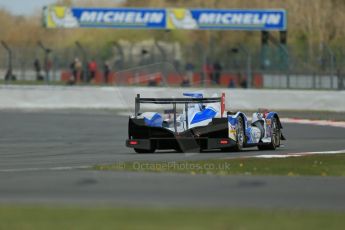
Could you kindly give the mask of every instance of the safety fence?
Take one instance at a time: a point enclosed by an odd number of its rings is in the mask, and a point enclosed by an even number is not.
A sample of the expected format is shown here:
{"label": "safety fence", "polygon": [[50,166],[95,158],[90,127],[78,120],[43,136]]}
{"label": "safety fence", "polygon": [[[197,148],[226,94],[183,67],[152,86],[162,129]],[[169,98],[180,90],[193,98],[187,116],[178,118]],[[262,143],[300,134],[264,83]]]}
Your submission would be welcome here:
{"label": "safety fence", "polygon": [[[88,84],[144,85],[205,86],[217,86],[239,88],[269,88],[326,89],[341,90],[345,89],[344,76],[345,56],[342,47],[331,47],[324,45],[313,49],[304,47],[294,46],[285,47],[279,46],[269,46],[264,49],[260,46],[247,46],[240,44],[218,45],[214,43],[208,44],[197,43],[190,45],[184,45],[177,42],[173,42],[150,40],[134,43],[120,41],[112,43],[98,52],[79,43],[67,49],[61,49],[36,45],[17,47],[10,47],[11,55],[4,49],[0,49],[0,80],[5,83],[22,82],[42,82],[48,84]],[[172,67],[164,67],[157,72],[144,73],[132,71],[123,71],[138,66],[148,66],[154,63],[170,63]],[[95,61],[97,68],[90,73],[90,61]],[[78,68],[73,66],[77,60],[79,64]]]}

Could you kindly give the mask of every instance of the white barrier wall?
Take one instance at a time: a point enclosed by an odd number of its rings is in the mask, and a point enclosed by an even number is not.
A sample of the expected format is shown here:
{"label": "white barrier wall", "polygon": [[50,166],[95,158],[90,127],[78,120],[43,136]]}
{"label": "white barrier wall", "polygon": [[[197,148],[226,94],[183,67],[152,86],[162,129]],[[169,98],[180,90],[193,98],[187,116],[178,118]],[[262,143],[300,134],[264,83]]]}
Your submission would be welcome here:
{"label": "white barrier wall", "polygon": [[345,112],[345,91],[336,91],[272,90],[221,89],[174,88],[152,87],[111,87],[65,86],[16,86],[4,85],[0,87],[0,109],[54,109],[73,108],[82,109],[93,108],[116,109],[128,109],[134,107],[134,97],[139,93],[143,97],[181,97],[183,92],[202,92],[209,96],[216,93],[220,96],[221,92],[226,92],[226,107],[230,110],[236,110],[240,109],[247,110],[255,110],[259,108],[265,108],[273,110],[290,110],[313,111],[334,111]]}
{"label": "white barrier wall", "polygon": [[[292,89],[338,89],[339,85],[339,80],[338,76],[322,75],[300,75],[290,74],[289,79],[290,80],[289,87]],[[288,78],[286,75],[282,75],[264,74],[263,77],[263,88],[288,88]]]}

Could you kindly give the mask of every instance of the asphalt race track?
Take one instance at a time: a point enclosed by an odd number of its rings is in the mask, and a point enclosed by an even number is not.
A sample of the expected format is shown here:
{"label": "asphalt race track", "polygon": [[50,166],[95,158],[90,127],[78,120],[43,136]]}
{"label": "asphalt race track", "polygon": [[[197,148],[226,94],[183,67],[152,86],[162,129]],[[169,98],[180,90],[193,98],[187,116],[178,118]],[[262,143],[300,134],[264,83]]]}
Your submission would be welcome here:
{"label": "asphalt race track", "polygon": [[127,118],[112,111],[74,111],[62,110],[58,111],[0,111],[0,203],[23,202],[52,202],[104,204],[178,206],[268,207],[319,209],[345,209],[345,179],[332,177],[273,177],[227,176],[168,174],[113,172],[104,172],[92,171],[88,167],[98,164],[120,163],[124,161],[153,160],[158,161],[189,160],[246,156],[262,154],[279,154],[339,150],[345,149],[345,128],[294,124],[284,124],[284,134],[288,140],[280,150],[259,152],[254,148],[238,153],[205,152],[201,153],[182,153],[168,152],[139,155],[124,146],[127,133]]}

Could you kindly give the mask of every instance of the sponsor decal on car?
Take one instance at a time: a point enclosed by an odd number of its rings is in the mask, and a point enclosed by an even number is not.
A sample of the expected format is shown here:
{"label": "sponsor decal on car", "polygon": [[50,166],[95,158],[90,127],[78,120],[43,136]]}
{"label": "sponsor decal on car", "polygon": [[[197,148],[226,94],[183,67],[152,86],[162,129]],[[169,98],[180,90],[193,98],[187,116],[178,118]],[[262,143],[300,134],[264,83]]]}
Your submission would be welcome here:
{"label": "sponsor decal on car", "polygon": [[267,119],[266,122],[267,125],[271,125],[271,119]]}

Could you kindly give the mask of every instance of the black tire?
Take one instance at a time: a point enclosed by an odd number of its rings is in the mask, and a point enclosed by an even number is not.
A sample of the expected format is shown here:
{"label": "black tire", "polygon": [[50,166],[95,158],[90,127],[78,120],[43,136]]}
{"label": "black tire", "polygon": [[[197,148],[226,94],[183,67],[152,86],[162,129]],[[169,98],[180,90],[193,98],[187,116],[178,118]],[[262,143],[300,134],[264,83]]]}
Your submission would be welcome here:
{"label": "black tire", "polygon": [[174,150],[178,153],[183,153],[182,149],[180,148],[174,148]]}
{"label": "black tire", "polygon": [[237,120],[238,126],[237,124],[236,135],[237,140],[236,142],[236,146],[233,147],[234,151],[241,151],[245,142],[245,135],[243,119],[241,116],[238,116]]}
{"label": "black tire", "polygon": [[265,150],[272,150],[268,147],[270,146],[266,144],[264,145],[258,145],[258,149],[262,151]]}
{"label": "black tire", "polygon": [[148,150],[144,149],[140,149],[134,148],[134,151],[137,153],[141,154],[150,153],[154,153],[155,151],[155,149],[150,149]]}
{"label": "black tire", "polygon": [[239,115],[237,119],[237,123],[236,136],[236,140],[237,138],[236,144],[234,147],[224,148],[220,150],[223,152],[236,152],[241,151],[245,142],[245,134],[244,129],[243,118],[240,116]]}
{"label": "black tire", "polygon": [[280,146],[281,136],[281,131],[278,122],[277,118],[274,117],[272,120],[271,136],[272,138],[270,143],[265,145],[259,145],[258,148],[260,150],[274,150],[278,147]]}

